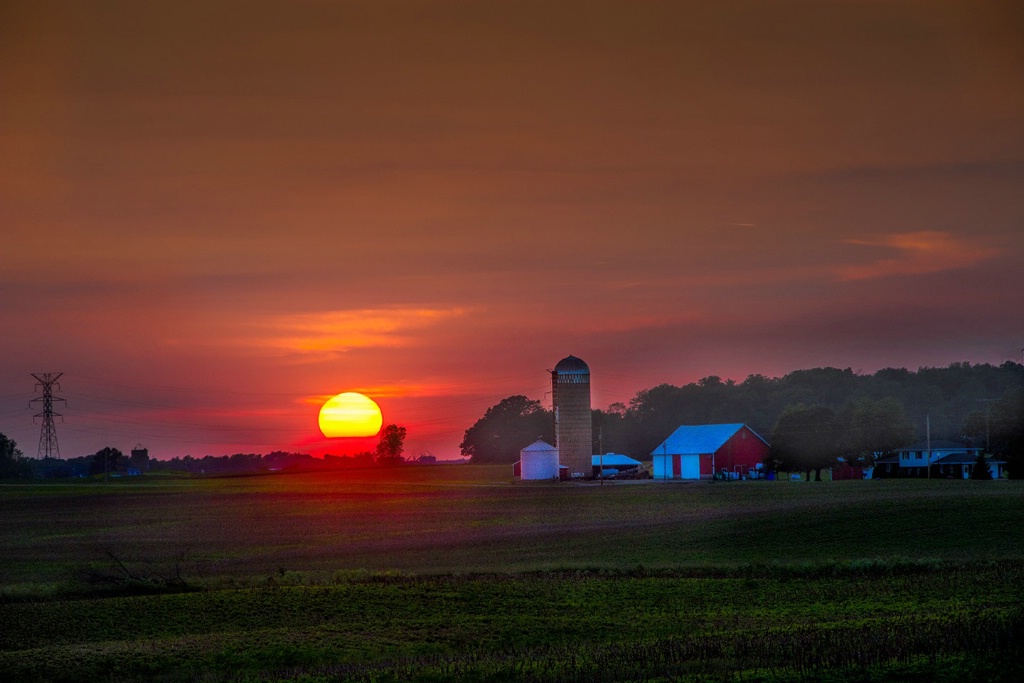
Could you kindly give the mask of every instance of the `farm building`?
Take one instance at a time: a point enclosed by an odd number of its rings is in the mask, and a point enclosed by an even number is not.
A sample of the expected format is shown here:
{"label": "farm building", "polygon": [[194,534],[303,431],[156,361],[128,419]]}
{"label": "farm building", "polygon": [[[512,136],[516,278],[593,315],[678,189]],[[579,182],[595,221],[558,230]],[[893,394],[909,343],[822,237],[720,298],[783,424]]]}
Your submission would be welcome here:
{"label": "farm building", "polygon": [[717,472],[736,478],[758,471],[760,465],[768,454],[769,446],[765,440],[744,424],[733,423],[729,424],[693,425],[680,426],[661,444],[652,452],[653,462],[653,478],[658,479],[695,479],[710,478]]}
{"label": "farm building", "polygon": [[607,453],[603,455],[592,455],[592,466],[593,476],[599,476],[603,469],[605,476],[612,476],[627,471],[636,469],[643,464],[639,461],[622,454]]}
{"label": "farm building", "polygon": [[929,476],[928,466],[932,465],[931,476],[937,476],[937,471],[933,468],[936,462],[949,456],[961,456],[973,463],[981,449],[969,447],[965,444],[952,441],[934,440],[929,443],[919,442],[898,449],[896,454],[876,459],[869,478],[911,478],[918,477],[925,478]]}
{"label": "farm building", "polygon": [[532,444],[520,450],[520,460],[513,465],[513,476],[526,480],[559,479],[559,456],[557,448],[539,439]]}
{"label": "farm building", "polygon": [[[951,441],[936,441],[930,443],[920,442],[899,449],[896,454],[877,459],[869,477],[875,479],[890,478],[926,478],[953,479],[968,478],[982,449]],[[987,459],[993,479],[1001,477],[1005,464],[1005,460]]]}

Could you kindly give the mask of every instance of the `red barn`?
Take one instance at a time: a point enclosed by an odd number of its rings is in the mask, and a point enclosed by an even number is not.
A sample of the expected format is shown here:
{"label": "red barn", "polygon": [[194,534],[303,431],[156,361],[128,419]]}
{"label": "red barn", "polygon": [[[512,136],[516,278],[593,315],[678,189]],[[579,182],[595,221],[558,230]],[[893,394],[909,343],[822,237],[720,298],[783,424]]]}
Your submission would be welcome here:
{"label": "red barn", "polygon": [[765,440],[744,424],[681,425],[660,445],[652,452],[653,462],[653,478],[658,479],[694,479],[711,478],[714,472],[725,472],[736,478],[749,474],[751,470],[756,470],[768,454],[769,446]]}
{"label": "red barn", "polygon": [[844,461],[840,461],[833,466],[831,472],[831,477],[833,481],[846,480],[859,480],[864,479],[864,470],[860,467],[855,467]]}

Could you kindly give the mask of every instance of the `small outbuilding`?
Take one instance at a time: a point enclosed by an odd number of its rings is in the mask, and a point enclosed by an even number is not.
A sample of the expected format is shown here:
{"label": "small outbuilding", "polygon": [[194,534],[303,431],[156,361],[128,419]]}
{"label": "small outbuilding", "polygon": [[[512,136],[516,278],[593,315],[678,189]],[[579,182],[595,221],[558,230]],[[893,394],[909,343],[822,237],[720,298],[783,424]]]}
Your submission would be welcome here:
{"label": "small outbuilding", "polygon": [[642,464],[641,462],[622,454],[607,453],[603,455],[592,455],[592,468],[593,476],[600,476],[602,472],[607,476],[611,476],[639,468]]}
{"label": "small outbuilding", "polygon": [[769,452],[769,445],[763,438],[744,424],[732,423],[728,424],[690,425],[680,426],[661,444],[652,452],[653,464],[652,473],[654,479],[708,479],[718,473],[734,479],[756,474]]}
{"label": "small outbuilding", "polygon": [[520,450],[520,460],[513,465],[513,476],[519,477],[523,480],[559,479],[559,460],[558,449],[544,441],[539,439],[532,444]]}

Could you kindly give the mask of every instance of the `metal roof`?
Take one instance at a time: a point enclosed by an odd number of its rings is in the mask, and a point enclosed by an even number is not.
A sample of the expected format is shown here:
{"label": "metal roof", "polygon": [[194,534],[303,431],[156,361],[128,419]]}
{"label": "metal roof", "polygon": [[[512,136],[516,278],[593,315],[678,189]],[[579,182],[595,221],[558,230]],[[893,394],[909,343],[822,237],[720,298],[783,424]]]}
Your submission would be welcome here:
{"label": "metal roof", "polygon": [[[740,423],[731,423],[727,424],[695,425],[684,425],[677,428],[665,441],[652,451],[651,455],[670,454],[700,454],[713,453],[720,449],[729,439],[746,425]],[[763,438],[750,429],[753,435],[764,442]]]}
{"label": "metal roof", "polygon": [[558,450],[554,447],[541,439],[539,439],[528,446],[524,447],[520,452],[522,453],[527,452],[545,452]]}
{"label": "metal roof", "polygon": [[590,374],[589,368],[583,360],[577,357],[570,355],[558,362],[553,371],[560,374]]}
{"label": "metal roof", "polygon": [[592,465],[599,467],[603,465],[607,467],[612,466],[620,466],[633,465],[638,466],[642,464],[641,462],[622,454],[617,454],[610,453],[602,455],[592,455]]}

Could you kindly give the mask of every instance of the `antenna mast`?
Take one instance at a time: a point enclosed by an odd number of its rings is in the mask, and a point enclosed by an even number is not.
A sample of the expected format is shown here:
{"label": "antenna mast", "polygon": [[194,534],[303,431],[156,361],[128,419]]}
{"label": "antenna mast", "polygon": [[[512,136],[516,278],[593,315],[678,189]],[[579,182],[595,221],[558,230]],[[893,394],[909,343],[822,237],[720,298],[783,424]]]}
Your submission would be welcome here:
{"label": "antenna mast", "polygon": [[31,374],[37,380],[36,388],[42,390],[42,396],[30,400],[30,405],[41,402],[43,411],[35,415],[33,419],[40,418],[42,421],[40,439],[36,458],[60,458],[59,449],[54,422],[54,417],[60,417],[63,422],[63,416],[59,413],[53,413],[53,402],[58,401],[67,404],[65,399],[53,396],[53,387],[60,391],[60,385],[56,382],[63,373],[49,373]]}

